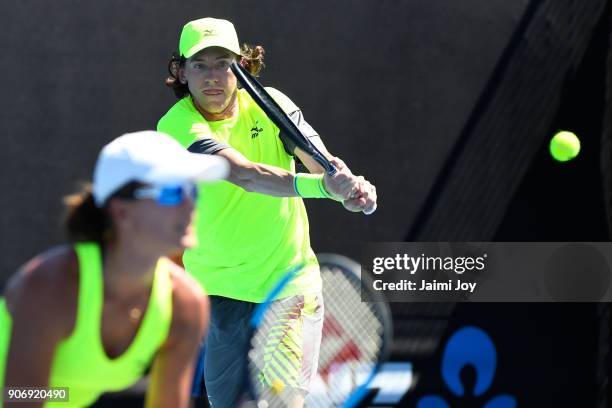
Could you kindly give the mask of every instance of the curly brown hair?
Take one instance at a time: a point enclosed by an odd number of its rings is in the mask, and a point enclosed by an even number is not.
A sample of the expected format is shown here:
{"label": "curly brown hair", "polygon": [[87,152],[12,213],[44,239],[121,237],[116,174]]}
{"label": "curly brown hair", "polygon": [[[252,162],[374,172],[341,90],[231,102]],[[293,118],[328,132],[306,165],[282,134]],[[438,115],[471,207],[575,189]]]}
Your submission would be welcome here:
{"label": "curly brown hair", "polygon": [[[168,63],[168,69],[169,75],[165,80],[165,85],[172,89],[178,99],[182,99],[189,94],[188,84],[182,84],[178,78],[178,70],[184,66],[187,59],[174,51]],[[257,77],[261,71],[265,67],[264,60],[265,50],[261,45],[253,46],[245,43],[241,48],[240,63],[248,72]]]}

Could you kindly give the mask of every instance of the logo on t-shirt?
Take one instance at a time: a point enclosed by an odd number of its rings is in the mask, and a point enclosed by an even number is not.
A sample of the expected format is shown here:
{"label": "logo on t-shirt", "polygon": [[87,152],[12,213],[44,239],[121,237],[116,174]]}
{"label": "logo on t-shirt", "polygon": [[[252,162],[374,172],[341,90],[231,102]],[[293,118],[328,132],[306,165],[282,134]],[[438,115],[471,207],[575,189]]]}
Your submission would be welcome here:
{"label": "logo on t-shirt", "polygon": [[254,138],[259,136],[259,133],[263,131],[263,128],[258,127],[258,120],[256,120],[255,124],[250,130],[251,134],[251,138]]}

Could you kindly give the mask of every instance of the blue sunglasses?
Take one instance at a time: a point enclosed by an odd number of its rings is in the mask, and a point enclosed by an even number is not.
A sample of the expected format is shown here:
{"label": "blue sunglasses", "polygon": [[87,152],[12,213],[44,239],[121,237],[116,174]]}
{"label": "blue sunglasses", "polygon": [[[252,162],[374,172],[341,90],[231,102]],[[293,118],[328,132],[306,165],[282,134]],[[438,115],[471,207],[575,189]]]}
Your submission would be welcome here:
{"label": "blue sunglasses", "polygon": [[197,198],[197,185],[189,183],[184,185],[172,186],[164,186],[144,187],[134,190],[133,195],[134,199],[153,199],[159,206],[176,206],[181,205],[187,197],[194,202]]}

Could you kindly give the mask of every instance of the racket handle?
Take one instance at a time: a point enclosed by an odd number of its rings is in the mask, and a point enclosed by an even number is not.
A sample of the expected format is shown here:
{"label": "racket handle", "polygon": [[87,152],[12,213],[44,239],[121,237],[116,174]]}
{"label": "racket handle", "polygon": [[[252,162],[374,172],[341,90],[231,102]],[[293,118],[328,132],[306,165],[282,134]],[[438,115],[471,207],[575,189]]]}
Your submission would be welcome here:
{"label": "racket handle", "polygon": [[372,209],[368,211],[364,210],[363,213],[366,215],[370,215],[375,212],[377,208],[377,204],[376,203]]}
{"label": "racket handle", "polygon": [[313,149],[312,148],[309,152],[315,161],[317,161],[325,170],[325,171],[330,177],[335,175],[337,171],[337,168],[325,157],[317,151]]}
{"label": "racket handle", "polygon": [[337,173],[337,169],[333,164],[329,164],[330,167],[329,168],[327,171],[327,174],[331,177],[332,177]]}

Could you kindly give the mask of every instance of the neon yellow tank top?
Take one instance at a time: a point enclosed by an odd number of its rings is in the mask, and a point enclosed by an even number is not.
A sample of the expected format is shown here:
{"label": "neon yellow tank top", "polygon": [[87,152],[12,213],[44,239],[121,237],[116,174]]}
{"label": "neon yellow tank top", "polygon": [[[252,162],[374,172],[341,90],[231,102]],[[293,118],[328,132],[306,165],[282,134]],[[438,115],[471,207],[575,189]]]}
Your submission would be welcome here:
{"label": "neon yellow tank top", "polygon": [[[183,260],[186,269],[205,289],[209,295],[218,295],[251,302],[261,302],[285,272],[299,265],[306,265],[287,286],[281,297],[299,294],[314,294],[322,289],[318,263],[310,244],[308,219],[303,200],[299,197],[276,197],[247,191],[227,181],[211,184],[201,184],[195,226],[198,239],[198,246],[185,252]],[[231,118],[218,121],[206,121],[196,108],[190,96],[180,99],[158,122],[158,130],[169,134],[186,147],[204,136],[229,145],[254,162],[273,165],[295,173],[295,162],[293,157],[287,153],[279,136],[279,130],[247,93],[242,89],[238,91],[238,114]],[[273,88],[266,88],[271,95],[286,112],[292,112],[299,109],[289,98]]]}
{"label": "neon yellow tank top", "polygon": [[[78,257],[80,275],[77,316],[74,329],[71,335],[58,344],[53,360],[49,380],[49,387],[69,387],[69,402],[46,403],[44,407],[81,407],[90,405],[95,402],[102,393],[122,390],[134,384],[141,378],[168,334],[172,317],[172,287],[167,260],[161,259],[157,264],[149,302],[137,333],[127,350],[115,359],[110,359],[104,350],[100,334],[103,305],[103,277],[101,253],[98,245],[94,243],[79,243],[74,246]],[[3,344],[9,342],[3,340],[0,334],[0,383],[4,382],[3,372],[6,362],[6,356],[2,356]],[[0,329],[4,330],[8,322],[10,330],[10,317],[0,302]]]}

